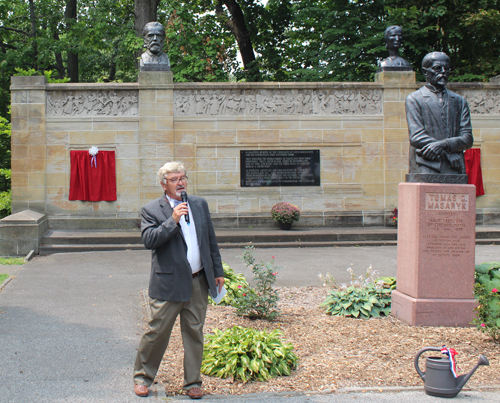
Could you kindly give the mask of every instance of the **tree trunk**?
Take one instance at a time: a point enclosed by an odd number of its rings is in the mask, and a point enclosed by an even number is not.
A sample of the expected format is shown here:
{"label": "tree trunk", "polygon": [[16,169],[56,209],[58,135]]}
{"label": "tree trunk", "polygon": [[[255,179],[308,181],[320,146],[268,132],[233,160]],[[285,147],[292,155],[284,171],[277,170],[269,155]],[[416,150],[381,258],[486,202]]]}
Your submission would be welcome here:
{"label": "tree trunk", "polygon": [[[79,65],[78,54],[68,50],[67,71],[71,82],[75,83],[79,81]],[[69,19],[67,26],[68,30],[69,30],[73,22],[76,22],[77,18],[77,0],[67,0],[66,4],[65,17]]]}
{"label": "tree trunk", "polygon": [[222,1],[226,7],[227,7],[232,18],[225,23],[227,28],[231,30],[237,41],[245,71],[247,70],[252,62],[255,61],[255,56],[249,32],[247,28],[243,13],[238,3],[234,0],[219,0],[216,9],[216,13],[219,17],[222,13]]}
{"label": "tree trunk", "polygon": [[32,39],[33,47],[33,68],[38,71],[37,58],[38,56],[36,38],[36,20],[35,9],[33,0],[29,0],[30,17],[31,25],[31,30],[30,35]]}
{"label": "tree trunk", "polygon": [[[66,73],[63,62],[62,56],[60,52],[56,52],[55,55],[56,63],[56,67],[59,74],[59,78],[64,78]],[[60,41],[59,35],[57,29],[57,27],[54,27],[54,32],[53,37],[56,41]]]}
{"label": "tree trunk", "polygon": [[135,20],[134,24],[135,30],[138,36],[142,38],[142,30],[145,25],[149,22],[156,21],[157,15],[157,10],[160,0],[134,0],[134,8]]}
{"label": "tree trunk", "polygon": [[[157,17],[157,9],[159,4],[161,0],[134,0],[134,16],[135,14],[134,26],[137,36],[142,37],[142,31],[144,26],[149,22],[156,21]],[[142,55],[142,51],[138,51],[135,56],[136,63],[136,67],[139,68],[139,62],[138,58]]]}

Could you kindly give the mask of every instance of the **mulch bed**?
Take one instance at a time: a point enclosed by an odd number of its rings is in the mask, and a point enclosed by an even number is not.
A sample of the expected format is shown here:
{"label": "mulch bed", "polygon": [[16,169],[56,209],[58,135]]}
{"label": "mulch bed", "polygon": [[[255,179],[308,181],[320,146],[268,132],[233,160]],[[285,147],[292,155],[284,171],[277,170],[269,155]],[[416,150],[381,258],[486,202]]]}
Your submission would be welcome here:
{"label": "mulch bed", "polygon": [[[218,306],[209,306],[205,328],[206,334],[215,328],[223,330],[235,325],[272,330],[278,327],[283,333],[283,339],[292,343],[299,358],[298,368],[288,377],[278,377],[266,382],[255,382],[243,383],[239,381],[203,376],[203,387],[206,394],[220,395],[296,391],[310,391],[335,390],[351,387],[390,387],[423,386],[423,382],[417,374],[413,365],[414,356],[419,349],[430,346],[440,347],[444,345],[455,348],[459,354],[456,358],[460,374],[466,373],[476,364],[480,354],[486,354],[491,366],[481,366],[468,382],[467,386],[500,386],[500,345],[495,343],[486,335],[473,328],[414,327],[407,325],[391,316],[385,318],[361,319],[345,318],[326,315],[319,305],[327,295],[325,287],[279,287],[281,316],[274,322],[247,319],[236,316],[232,307]],[[183,378],[183,351],[179,323],[175,324],[170,343],[157,376],[156,380],[163,383],[167,396],[181,393]],[[425,369],[425,354],[420,359],[422,369]]]}

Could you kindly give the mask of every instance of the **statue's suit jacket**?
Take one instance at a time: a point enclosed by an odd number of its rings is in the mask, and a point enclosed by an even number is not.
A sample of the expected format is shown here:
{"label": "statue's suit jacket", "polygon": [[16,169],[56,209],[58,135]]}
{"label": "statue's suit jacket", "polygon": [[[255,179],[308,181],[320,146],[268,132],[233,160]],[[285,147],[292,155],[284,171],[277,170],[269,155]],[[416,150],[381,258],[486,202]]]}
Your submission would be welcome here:
{"label": "statue's suit jacket", "polygon": [[[152,256],[149,290],[149,297],[166,301],[187,301],[191,298],[192,286],[192,271],[187,258],[187,246],[180,226],[172,217],[173,210],[163,194],[161,197],[146,204],[141,211],[141,237],[146,248],[152,250]],[[206,200],[200,197],[188,195],[189,207],[195,223],[201,259],[208,283],[211,295],[216,296],[215,278],[224,276],[221,258],[214,230]]]}
{"label": "statue's suit jacket", "polygon": [[[406,115],[410,140],[410,173],[432,173],[465,174],[465,163],[462,151],[472,147],[473,139],[469,108],[466,100],[461,96],[446,89],[448,100],[448,106],[443,115],[436,96],[426,87],[424,86],[406,97]],[[460,153],[461,161],[461,171],[452,170],[447,160],[440,161],[425,161],[419,156],[417,151],[428,144],[442,139],[448,139],[450,152]]]}

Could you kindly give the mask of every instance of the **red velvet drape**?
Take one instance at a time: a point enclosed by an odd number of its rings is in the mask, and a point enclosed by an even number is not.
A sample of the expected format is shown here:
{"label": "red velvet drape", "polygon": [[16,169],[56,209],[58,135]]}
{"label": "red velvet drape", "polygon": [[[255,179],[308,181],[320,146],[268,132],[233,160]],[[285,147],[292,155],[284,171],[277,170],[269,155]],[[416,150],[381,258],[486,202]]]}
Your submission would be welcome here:
{"label": "red velvet drape", "polygon": [[88,150],[70,150],[71,168],[70,185],[69,200],[96,201],[113,201],[117,200],[116,193],[116,180],[115,151],[99,151],[96,157],[96,164],[91,164],[91,157]]}
{"label": "red velvet drape", "polygon": [[467,149],[464,154],[465,160],[466,172],[468,176],[468,183],[476,185],[476,196],[480,196],[485,194],[483,184],[481,167],[480,160],[480,149]]}

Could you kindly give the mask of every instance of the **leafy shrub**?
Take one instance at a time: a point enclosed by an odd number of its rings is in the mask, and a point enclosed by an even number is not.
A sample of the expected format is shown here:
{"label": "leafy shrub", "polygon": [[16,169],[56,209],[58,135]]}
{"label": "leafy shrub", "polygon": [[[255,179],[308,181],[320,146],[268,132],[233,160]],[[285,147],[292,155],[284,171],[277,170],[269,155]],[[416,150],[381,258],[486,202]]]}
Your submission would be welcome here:
{"label": "leafy shrub", "polygon": [[495,343],[500,343],[500,294],[499,289],[495,288],[489,290],[485,284],[475,283],[475,296],[478,301],[478,305],[475,309],[476,313],[476,317],[474,318],[472,323],[481,331],[490,335]]}
{"label": "leafy shrub", "polygon": [[11,169],[4,169],[0,168],[0,192],[2,192],[7,191],[11,189]]}
{"label": "leafy shrub", "polygon": [[281,332],[276,329],[270,333],[240,326],[235,326],[223,332],[215,328],[214,334],[206,336],[203,359],[201,370],[203,374],[224,378],[231,377],[247,382],[251,380],[266,381],[276,376],[289,375],[296,366],[299,358],[293,353],[293,347],[290,343],[285,344],[280,340]]}
{"label": "leafy shrub", "polygon": [[271,215],[274,220],[280,223],[291,224],[295,221],[299,221],[301,212],[299,208],[292,204],[285,202],[281,202],[273,206],[271,210]]}
{"label": "leafy shrub", "polygon": [[242,257],[245,263],[252,271],[257,284],[254,288],[250,287],[242,288],[243,292],[233,305],[237,308],[236,313],[239,316],[245,316],[254,319],[260,319],[273,320],[279,315],[278,302],[279,298],[278,291],[273,288],[276,278],[278,268],[274,263],[274,256],[272,257],[273,261],[256,263],[253,254],[254,246],[247,247]]}
{"label": "leafy shrub", "polygon": [[378,283],[383,283],[383,287],[386,288],[390,288],[391,290],[395,290],[396,288],[396,278],[394,277],[378,277],[375,282]]}
{"label": "leafy shrub", "polygon": [[18,76],[39,76],[44,75],[46,78],[48,83],[66,83],[70,81],[70,78],[66,77],[61,78],[57,79],[56,78],[52,78],[52,74],[55,73],[51,70],[47,70],[42,72],[40,72],[32,68],[27,70],[20,68],[15,68],[16,73],[13,75]]}
{"label": "leafy shrub", "polygon": [[475,266],[475,271],[476,283],[484,285],[487,291],[491,292],[493,288],[500,289],[500,262],[485,262]]}
{"label": "leafy shrub", "polygon": [[9,216],[11,213],[11,190],[9,190],[4,192],[0,192],[0,219]]}
{"label": "leafy shrub", "polygon": [[389,277],[377,278],[378,272],[370,266],[364,275],[356,277],[351,267],[347,269],[351,276],[351,280],[350,285],[344,284],[338,286],[333,276],[328,273],[324,276],[320,274],[319,277],[324,281],[324,285],[332,289],[327,297],[321,306],[325,308],[326,313],[337,316],[342,316],[360,318],[380,317],[382,315],[389,316],[391,308],[391,293],[395,286],[396,281],[395,278]]}
{"label": "leafy shrub", "polygon": [[[247,289],[249,285],[244,275],[240,273],[241,274],[237,274],[225,263],[223,263],[224,275],[225,280],[224,285],[227,291],[227,292],[223,299],[221,300],[220,305],[234,305],[236,300],[242,297],[244,293],[243,290]],[[211,297],[209,297],[209,303],[213,305],[216,304]]]}
{"label": "leafy shrub", "polygon": [[332,290],[325,300],[321,305],[326,308],[326,313],[336,316],[340,316],[360,318],[380,317],[381,315],[388,316],[391,310],[391,289],[383,288],[377,288],[372,284],[362,288],[356,288],[352,286],[340,291]]}

